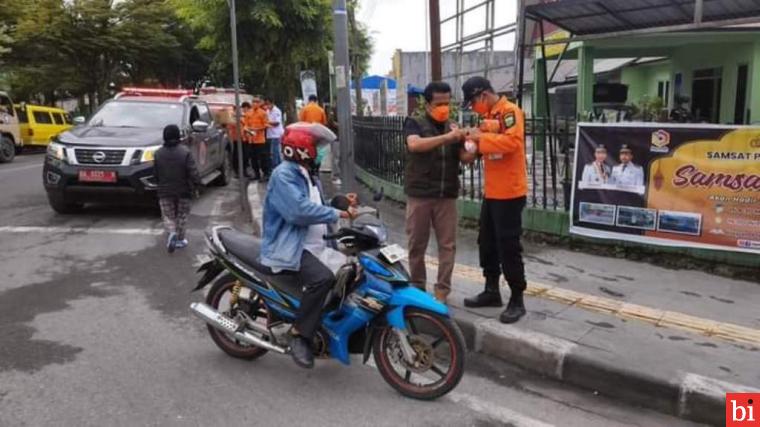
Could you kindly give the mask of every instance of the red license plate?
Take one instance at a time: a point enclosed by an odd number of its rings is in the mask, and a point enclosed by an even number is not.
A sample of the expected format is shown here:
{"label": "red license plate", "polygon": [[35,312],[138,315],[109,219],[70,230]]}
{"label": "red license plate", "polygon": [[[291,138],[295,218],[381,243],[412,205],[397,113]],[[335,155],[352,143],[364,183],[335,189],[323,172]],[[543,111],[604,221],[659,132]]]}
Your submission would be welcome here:
{"label": "red license plate", "polygon": [[115,171],[89,170],[80,170],[78,178],[80,182],[94,182],[113,183],[117,182],[117,175]]}

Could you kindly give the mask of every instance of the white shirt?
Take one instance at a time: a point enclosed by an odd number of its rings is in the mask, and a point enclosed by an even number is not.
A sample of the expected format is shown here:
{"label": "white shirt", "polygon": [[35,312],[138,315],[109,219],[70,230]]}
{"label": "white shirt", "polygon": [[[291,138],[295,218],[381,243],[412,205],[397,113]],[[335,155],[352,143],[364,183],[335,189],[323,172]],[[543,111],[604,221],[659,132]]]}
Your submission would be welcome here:
{"label": "white shirt", "polygon": [[620,164],[613,167],[612,173],[610,179],[610,183],[625,186],[644,186],[644,175],[643,168],[633,163],[629,163],[627,164]]}
{"label": "white shirt", "polygon": [[268,113],[268,118],[270,122],[277,122],[279,126],[268,128],[267,127],[266,136],[269,139],[276,139],[281,138],[284,134],[284,128],[282,122],[282,113],[280,109],[274,105],[273,105],[271,110]]}
{"label": "white shirt", "polygon": [[[310,252],[316,257],[335,274],[347,261],[347,257],[340,252],[328,247],[324,237],[327,233],[328,229],[326,224],[316,224],[309,226],[304,243],[304,249]],[[302,173],[309,183],[309,193],[310,201],[322,205],[322,198],[318,186],[313,182],[308,172],[304,167],[300,167]]]}
{"label": "white shirt", "polygon": [[589,184],[606,184],[610,177],[610,166],[606,164],[598,165],[595,161],[584,166],[581,182]]}

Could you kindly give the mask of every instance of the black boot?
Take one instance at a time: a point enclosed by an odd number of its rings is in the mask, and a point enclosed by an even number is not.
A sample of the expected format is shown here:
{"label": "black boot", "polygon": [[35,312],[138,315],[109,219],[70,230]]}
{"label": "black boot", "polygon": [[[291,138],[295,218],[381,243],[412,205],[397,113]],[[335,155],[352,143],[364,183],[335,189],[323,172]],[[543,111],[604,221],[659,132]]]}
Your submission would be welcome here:
{"label": "black boot", "polygon": [[499,288],[499,276],[486,277],[485,291],[474,297],[465,299],[464,302],[465,307],[475,308],[486,307],[501,307],[503,304]]}
{"label": "black boot", "polygon": [[314,367],[314,358],[312,349],[309,340],[303,337],[297,335],[292,337],[290,345],[290,349],[293,360],[300,367],[310,369]]}
{"label": "black boot", "polygon": [[507,307],[505,311],[501,313],[500,318],[499,318],[502,323],[511,324],[516,322],[527,313],[524,304],[522,291],[513,291]]}

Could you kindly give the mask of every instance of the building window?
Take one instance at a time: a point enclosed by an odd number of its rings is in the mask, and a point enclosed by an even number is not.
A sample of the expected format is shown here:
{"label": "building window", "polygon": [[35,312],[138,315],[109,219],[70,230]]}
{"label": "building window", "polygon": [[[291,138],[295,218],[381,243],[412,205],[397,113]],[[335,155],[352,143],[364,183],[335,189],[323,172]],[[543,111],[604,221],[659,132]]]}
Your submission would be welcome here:
{"label": "building window", "polygon": [[670,97],[670,81],[658,81],[658,91],[657,96],[663,101],[663,105],[668,106]]}

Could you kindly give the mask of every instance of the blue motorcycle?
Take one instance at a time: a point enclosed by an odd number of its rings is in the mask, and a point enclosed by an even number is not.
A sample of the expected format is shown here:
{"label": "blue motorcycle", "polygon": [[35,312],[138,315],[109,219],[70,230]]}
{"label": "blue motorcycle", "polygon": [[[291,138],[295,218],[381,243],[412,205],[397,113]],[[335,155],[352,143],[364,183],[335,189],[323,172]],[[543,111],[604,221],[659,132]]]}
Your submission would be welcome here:
{"label": "blue motorcycle", "polygon": [[[397,245],[387,245],[387,230],[377,217],[364,215],[325,239],[334,241],[349,260],[336,274],[337,280],[323,308],[322,324],[312,343],[316,358],[334,358],[346,365],[350,365],[350,354],[363,354],[363,364],[373,355],[375,364],[383,378],[400,393],[411,398],[427,400],[435,399],[451,391],[461,380],[464,369],[466,348],[462,333],[452,318],[449,309],[428,294],[410,285],[408,273],[401,262],[406,252]],[[205,301],[190,304],[192,312],[206,322],[212,339],[219,348],[230,356],[245,359],[256,359],[269,352],[289,354],[290,328],[294,321],[302,291],[296,276],[289,274],[272,274],[268,268],[259,264],[260,241],[256,237],[220,225],[207,233],[206,240],[213,259],[199,269],[204,274],[195,290],[203,289],[212,282]]]}

